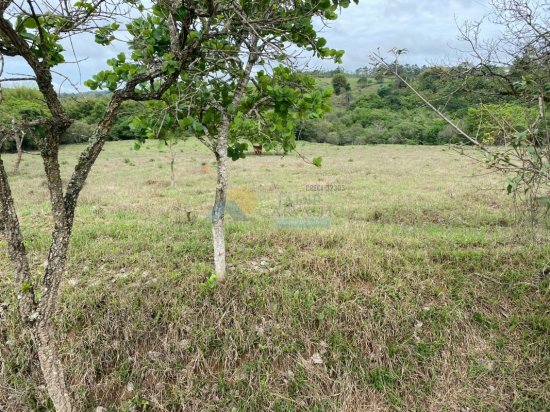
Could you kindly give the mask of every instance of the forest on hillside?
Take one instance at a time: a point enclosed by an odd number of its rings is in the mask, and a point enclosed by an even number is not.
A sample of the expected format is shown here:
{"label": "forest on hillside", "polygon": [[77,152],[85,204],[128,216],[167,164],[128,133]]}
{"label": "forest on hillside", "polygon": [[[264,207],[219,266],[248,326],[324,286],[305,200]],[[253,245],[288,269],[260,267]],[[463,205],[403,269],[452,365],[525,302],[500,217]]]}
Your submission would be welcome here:
{"label": "forest on hillside", "polygon": [[[465,142],[456,130],[431,110],[401,81],[379,67],[364,67],[351,74],[340,68],[330,71],[316,71],[307,73],[315,78],[317,87],[332,92],[331,110],[321,118],[304,120],[295,132],[297,140],[341,145],[388,144],[412,144],[433,145]],[[415,89],[472,135],[489,144],[502,144],[504,136],[512,130],[519,131],[525,130],[538,115],[537,101],[530,106],[526,105],[521,92],[509,87],[526,80],[526,75],[522,60],[518,59],[511,68],[492,67],[494,73],[490,76],[464,65],[452,67],[435,66],[399,65],[398,70]],[[109,93],[86,93],[81,95],[68,94],[62,95],[62,102],[74,122],[62,139],[63,144],[87,142],[109,101]],[[0,117],[0,125],[9,126],[13,120],[27,120],[40,115],[46,110],[38,90],[22,87],[4,89],[4,101]],[[110,133],[111,140],[127,140],[137,138],[130,124],[134,118],[140,118],[152,108],[141,102],[125,102]],[[25,149],[36,149],[36,136],[28,136],[24,142]],[[257,144],[268,143],[258,136],[249,143]],[[4,148],[11,150],[15,144],[11,141],[7,141]],[[498,77],[499,72],[507,76]]]}
{"label": "forest on hillside", "polygon": [[[306,121],[299,133],[301,140],[339,145],[386,144],[417,144],[432,145],[452,143],[461,143],[465,141],[456,130],[425,105],[405,83],[379,67],[366,67],[357,70],[354,74],[346,74],[342,68],[333,71],[313,73],[321,84],[334,87],[333,110],[323,118]],[[524,61],[518,59],[511,68],[491,67],[492,73],[476,72],[466,65],[451,67],[436,66],[422,67],[415,65],[398,65],[397,70],[415,90],[419,92],[469,134],[488,144],[502,144],[504,136],[511,131],[524,131],[536,119],[538,112],[537,102],[533,101],[531,106],[525,104],[520,86],[521,82],[527,80]]]}

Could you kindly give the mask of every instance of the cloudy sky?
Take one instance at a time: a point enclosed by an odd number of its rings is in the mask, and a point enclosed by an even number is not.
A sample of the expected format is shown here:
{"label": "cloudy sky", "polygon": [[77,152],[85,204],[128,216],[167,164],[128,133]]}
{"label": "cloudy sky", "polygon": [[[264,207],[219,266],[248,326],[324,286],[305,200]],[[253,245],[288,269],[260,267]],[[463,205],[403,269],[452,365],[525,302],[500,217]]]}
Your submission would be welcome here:
{"label": "cloudy sky", "polygon": [[[401,49],[406,48],[409,52],[401,58],[403,62],[420,65],[449,60],[456,61],[457,53],[456,49],[464,49],[464,45],[457,40],[458,33],[457,24],[462,24],[466,21],[481,20],[490,10],[488,4],[489,0],[360,0],[360,4],[343,10],[338,20],[331,23],[330,27],[324,30],[324,34],[332,47],[345,50],[344,67],[349,71],[367,65],[369,61],[369,54],[380,48],[380,52],[386,52],[395,47]],[[496,29],[488,24],[484,33],[488,36],[494,35]],[[333,67],[334,65],[323,63],[323,67]]]}
{"label": "cloudy sky", "polygon": [[[323,29],[323,35],[334,48],[345,50],[344,65],[345,69],[351,71],[369,64],[369,55],[379,47],[381,51],[385,52],[395,47],[408,49],[407,55],[402,58],[402,62],[422,65],[430,63],[456,59],[456,52],[453,48],[461,47],[457,40],[457,22],[461,23],[467,20],[478,20],[489,12],[488,0],[360,0],[360,4],[351,6],[343,10],[339,19]],[[65,64],[57,68],[63,76],[57,76],[55,80],[62,91],[75,91],[70,82],[81,91],[87,90],[81,83],[105,67],[105,61],[114,56],[121,50],[121,46],[99,47],[93,41],[92,36],[82,36],[75,40],[80,64]],[[4,77],[9,73],[29,73],[23,61],[9,58],[6,62]],[[312,67],[333,68],[337,66],[328,62],[311,62]],[[75,60],[69,51],[66,60]],[[493,29],[488,27],[489,36]],[[72,49],[67,45],[66,50]]]}

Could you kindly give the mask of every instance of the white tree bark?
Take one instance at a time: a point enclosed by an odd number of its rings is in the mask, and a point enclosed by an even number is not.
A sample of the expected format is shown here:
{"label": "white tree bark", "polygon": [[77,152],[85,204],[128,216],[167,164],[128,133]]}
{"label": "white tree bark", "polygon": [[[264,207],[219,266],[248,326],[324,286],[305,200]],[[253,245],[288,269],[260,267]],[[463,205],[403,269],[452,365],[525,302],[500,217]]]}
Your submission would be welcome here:
{"label": "white tree bark", "polygon": [[171,182],[171,187],[174,188],[175,186],[175,158],[176,154],[174,148],[174,143],[172,139],[170,139],[168,143],[169,147],[170,155],[170,162]]}
{"label": "white tree bark", "polygon": [[[17,131],[17,129],[13,135],[13,139],[15,143],[17,152],[17,156],[16,161],[14,165],[14,171],[13,169],[14,175],[18,173],[22,158],[22,148],[24,136],[24,132],[22,131]],[[12,121],[13,124],[15,124],[15,121]]]}
{"label": "white tree bark", "polygon": [[228,146],[229,121],[225,115],[219,132],[217,145],[215,150],[215,154],[217,162],[217,179],[215,199],[212,214],[212,223],[214,251],[214,264],[215,272],[218,281],[224,281],[226,272],[226,253],[224,227],[224,220],[228,186],[228,152],[227,154]]}

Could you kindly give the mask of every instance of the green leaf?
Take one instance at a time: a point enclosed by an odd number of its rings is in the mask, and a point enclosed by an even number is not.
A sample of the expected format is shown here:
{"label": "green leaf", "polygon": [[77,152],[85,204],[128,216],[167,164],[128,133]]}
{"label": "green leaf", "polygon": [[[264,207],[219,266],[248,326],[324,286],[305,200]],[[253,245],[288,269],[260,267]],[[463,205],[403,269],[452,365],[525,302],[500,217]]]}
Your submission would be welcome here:
{"label": "green leaf", "polygon": [[248,144],[244,143],[235,143],[237,144],[228,147],[228,156],[234,161],[236,161],[240,159],[244,159],[246,156],[245,152],[248,150]]}
{"label": "green leaf", "polygon": [[23,22],[22,27],[29,29],[35,29],[38,27],[37,23],[35,19],[31,17],[27,17]]}
{"label": "green leaf", "polygon": [[322,157],[317,157],[313,159],[312,164],[317,167],[322,167]]}

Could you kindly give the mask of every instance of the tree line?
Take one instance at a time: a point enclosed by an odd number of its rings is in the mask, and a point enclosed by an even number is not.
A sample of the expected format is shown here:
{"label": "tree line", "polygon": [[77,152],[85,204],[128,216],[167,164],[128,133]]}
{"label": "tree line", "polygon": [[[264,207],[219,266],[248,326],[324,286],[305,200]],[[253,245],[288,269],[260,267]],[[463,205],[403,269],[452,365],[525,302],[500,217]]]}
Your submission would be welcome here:
{"label": "tree line", "polygon": [[[366,67],[357,70],[355,74],[346,74],[342,69],[304,73],[316,80],[316,88],[324,92],[331,88],[333,93],[330,110],[325,116],[314,119],[308,119],[297,126],[293,133],[301,140],[338,145],[389,144],[410,144],[433,145],[465,142],[462,136],[425,106],[403,83],[380,68]],[[447,113],[469,133],[478,133],[489,144],[503,144],[502,121],[515,130],[524,131],[538,114],[537,103],[527,107],[518,97],[499,91],[499,85],[495,78],[471,77],[465,79],[462,74],[469,68],[462,66],[449,67],[435,66],[399,65],[398,70],[414,87]],[[66,94],[61,96],[62,105],[74,121],[61,139],[62,144],[86,142],[92,134],[109,101],[109,92],[104,93]],[[4,101],[0,115],[0,124],[7,127],[15,120],[29,119],[38,116],[46,110],[38,90],[25,87],[4,89]],[[109,140],[132,140],[140,137],[132,127],[132,120],[147,118],[152,109],[148,104],[130,101],[124,103],[109,133]],[[263,144],[266,150],[272,148],[268,139],[251,129],[247,136],[249,144]],[[518,70],[523,60],[517,59],[515,74],[505,67],[493,67],[494,72],[514,76],[514,81],[520,81],[523,74]],[[27,133],[22,147],[27,150],[38,150],[37,133]],[[15,150],[15,142],[11,140],[4,143],[4,150]],[[321,79],[331,79],[329,85]]]}
{"label": "tree line", "polygon": [[[61,138],[61,144],[82,143],[87,142],[94,131],[95,126],[101,119],[108,104],[110,97],[108,93],[85,93],[81,94],[60,94],[60,100],[63,106],[73,121],[71,125]],[[9,128],[12,122],[24,121],[43,116],[48,110],[38,89],[24,86],[20,87],[3,88],[3,96],[2,109],[0,113],[0,125]],[[135,139],[135,134],[129,126],[133,118],[145,114],[147,108],[139,102],[128,101],[124,103],[109,133],[109,140],[126,140]],[[35,128],[26,132],[22,147],[26,150],[38,150],[41,137],[39,128]],[[14,140],[7,140],[4,144],[2,149],[6,151],[15,151],[15,144]]]}
{"label": "tree line", "polygon": [[[469,143],[456,130],[440,118],[416,96],[414,92],[385,68],[373,66],[359,69],[353,74],[346,74],[343,70],[331,71],[331,84],[335,92],[332,101],[333,110],[321,119],[308,120],[302,124],[299,132],[301,140],[339,145],[388,144],[412,144],[429,145]],[[396,69],[411,85],[468,132],[477,135],[487,144],[504,145],[503,123],[509,130],[526,131],[540,112],[537,101],[526,106],[522,95],[512,94],[501,85],[502,77],[509,77],[511,83],[520,82],[527,73],[524,67],[525,59],[518,58],[511,67],[497,66],[490,67],[496,76],[468,75],[472,68],[465,65],[450,67],[436,66],[398,65]]]}

